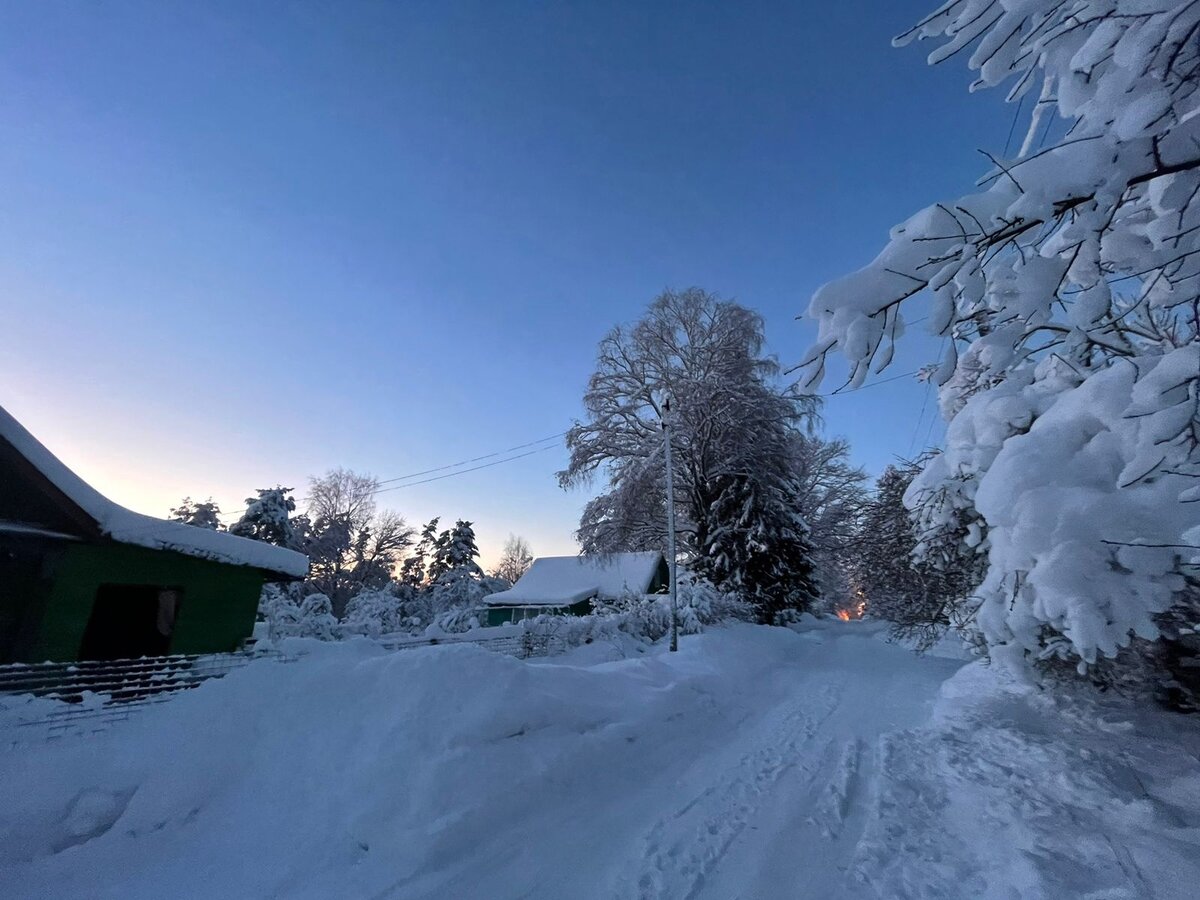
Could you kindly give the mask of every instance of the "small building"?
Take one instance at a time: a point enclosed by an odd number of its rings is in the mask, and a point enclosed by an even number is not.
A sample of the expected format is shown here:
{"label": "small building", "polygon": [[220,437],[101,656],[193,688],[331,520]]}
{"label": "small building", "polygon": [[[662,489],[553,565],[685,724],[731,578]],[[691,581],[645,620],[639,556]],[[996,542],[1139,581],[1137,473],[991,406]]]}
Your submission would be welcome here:
{"label": "small building", "polygon": [[173,653],[204,653],[236,650],[252,632],[263,583],[303,578],[309,562],[303,554],[229,534],[138,514],[113,503],[80,479],[0,407],[0,663],[132,658]]}
{"label": "small building", "polygon": [[661,553],[651,551],[588,556],[545,557],[536,559],[523,576],[508,590],[489,595],[482,600],[487,612],[486,625],[493,626],[546,614],[586,615],[591,611],[591,600],[613,601],[625,594],[647,594],[659,592],[669,583],[668,566]]}

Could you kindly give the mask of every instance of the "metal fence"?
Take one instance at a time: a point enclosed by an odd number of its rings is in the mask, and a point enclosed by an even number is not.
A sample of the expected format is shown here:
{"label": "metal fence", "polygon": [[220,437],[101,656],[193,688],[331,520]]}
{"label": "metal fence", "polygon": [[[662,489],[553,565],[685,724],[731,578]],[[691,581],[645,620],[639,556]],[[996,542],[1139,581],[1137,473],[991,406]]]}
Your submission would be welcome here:
{"label": "metal fence", "polygon": [[[124,721],[146,707],[172,699],[179,692],[189,690],[256,660],[295,661],[296,657],[274,652],[257,652],[199,655],[178,655],[121,660],[62,663],[19,664],[0,666],[0,696],[30,695],[35,698],[62,701],[46,712],[33,707],[29,716],[21,716],[19,708],[12,704],[7,714],[12,726],[3,737],[4,742],[14,743],[104,731],[116,722]],[[377,641],[387,649],[397,651],[456,644],[472,644],[494,652],[526,659],[565,652],[565,642],[553,632],[503,629],[515,632],[494,636],[475,633],[453,634],[437,637],[384,636]]]}
{"label": "metal fence", "polygon": [[378,640],[381,644],[391,650],[402,650],[433,646],[461,644],[472,644],[491,651],[524,659],[554,655],[565,651],[566,645],[562,638],[553,633],[511,629],[503,629],[514,633],[491,636],[471,632],[434,637],[383,636]]}
{"label": "metal fence", "polygon": [[19,664],[0,666],[0,695],[23,695],[62,702],[47,712],[35,712],[31,717],[20,717],[13,723],[18,733],[12,736],[14,740],[37,736],[52,738],[69,733],[102,731],[115,722],[125,720],[144,707],[166,701],[179,692],[191,689],[210,679],[222,676],[256,658],[270,658],[269,654],[232,653],[201,655],[177,655],[106,661],[83,661],[64,663]]}

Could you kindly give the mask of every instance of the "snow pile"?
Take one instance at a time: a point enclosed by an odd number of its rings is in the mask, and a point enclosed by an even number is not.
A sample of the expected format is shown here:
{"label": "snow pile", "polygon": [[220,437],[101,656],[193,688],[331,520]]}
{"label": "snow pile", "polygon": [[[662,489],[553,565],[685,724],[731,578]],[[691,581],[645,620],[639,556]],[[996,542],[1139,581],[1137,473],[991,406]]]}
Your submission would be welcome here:
{"label": "snow pile", "polygon": [[368,897],[390,889],[398,896],[419,896],[424,880],[445,876],[469,859],[539,853],[538,844],[553,846],[553,827],[529,825],[542,808],[556,810],[580,789],[570,815],[578,819],[596,799],[587,783],[625,794],[629,772],[640,778],[668,771],[675,753],[670,744],[641,741],[652,723],[690,711],[712,732],[725,733],[738,704],[734,699],[791,649],[790,634],[743,630],[703,648],[697,641],[671,658],[659,654],[589,668],[546,664],[535,666],[466,645],[387,653],[368,640],[304,644],[311,654],[295,663],[258,662],[149,711],[121,728],[92,739],[15,750],[0,756],[0,895],[7,897]]}
{"label": "snow pile", "polygon": [[295,897],[302,898],[735,897],[1150,897],[1182,900],[1200,879],[1200,777],[1195,766],[1196,738],[1169,716],[1085,703],[1053,705],[997,680],[995,670],[951,660],[923,658],[881,640],[884,625],[810,620],[792,630],[739,625],[688,638],[676,655],[653,650],[623,659],[595,645],[533,665],[464,645],[385,653],[372,641],[294,642],[310,654],[294,663],[256,662],[95,737],[0,751],[0,896],[15,898]]}
{"label": "snow pile", "polygon": [[308,571],[308,558],[302,554],[264,543],[182,523],[158,519],[131,511],[109,500],[81,479],[38,441],[5,410],[0,406],[0,439],[6,441],[95,523],[100,532],[118,542],[156,549],[168,550],[191,556],[237,565],[246,566],[293,577],[304,577]]}
{"label": "snow pile", "polygon": [[878,813],[866,826],[858,850],[856,877],[876,895],[893,897],[1150,898],[1177,900],[1193,897],[1200,878],[1200,735],[1181,717],[1159,712],[1140,713],[1121,702],[1097,703],[1093,697],[1055,700],[1003,679],[997,671],[974,662],[944,684],[930,728],[885,734],[878,748],[881,773]]}
{"label": "snow pile", "polygon": [[483,601],[489,606],[536,605],[568,606],[593,597],[614,599],[627,592],[639,594],[647,592],[662,562],[662,555],[656,551],[585,556],[545,557],[537,558],[512,588],[486,596]]}

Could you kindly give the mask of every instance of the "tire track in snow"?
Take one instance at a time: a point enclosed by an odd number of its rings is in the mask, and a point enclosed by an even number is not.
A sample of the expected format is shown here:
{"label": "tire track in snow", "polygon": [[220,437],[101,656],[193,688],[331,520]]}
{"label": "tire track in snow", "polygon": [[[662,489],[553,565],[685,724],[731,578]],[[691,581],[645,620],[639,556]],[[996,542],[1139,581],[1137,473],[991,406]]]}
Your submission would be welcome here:
{"label": "tire track in snow", "polygon": [[816,694],[804,695],[756,735],[751,749],[714,781],[673,812],[657,821],[644,838],[644,850],[636,872],[616,895],[626,897],[635,895],[643,900],[666,897],[693,899],[733,842],[752,819],[774,785],[793,767],[815,774],[803,761],[814,758],[802,750],[820,733],[822,724],[835,712],[842,689],[828,684]]}
{"label": "tire track in snow", "polygon": [[815,814],[807,820],[819,829],[823,837],[828,840],[837,838],[841,833],[853,804],[857,801],[862,760],[864,752],[864,742],[858,737],[844,745],[829,777],[816,802]]}

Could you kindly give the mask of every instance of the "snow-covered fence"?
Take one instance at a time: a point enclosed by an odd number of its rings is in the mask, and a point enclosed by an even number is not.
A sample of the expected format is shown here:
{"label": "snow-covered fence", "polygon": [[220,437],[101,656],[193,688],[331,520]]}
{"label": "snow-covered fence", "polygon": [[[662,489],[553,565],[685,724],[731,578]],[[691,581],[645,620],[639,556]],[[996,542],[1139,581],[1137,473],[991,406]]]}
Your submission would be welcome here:
{"label": "snow-covered fence", "polygon": [[[289,662],[296,658],[272,651],[250,653],[187,655],[108,661],[85,661],[62,663],[19,664],[0,666],[0,698],[24,698],[13,704],[0,703],[12,728],[5,738],[17,742],[99,732],[149,706],[169,700],[179,692],[199,686],[204,681],[222,676],[258,658]],[[421,637],[397,636],[379,638],[380,645],[395,651],[442,645],[470,643],[491,651],[524,659],[548,656],[566,651],[566,642],[556,633],[505,627],[502,634],[487,634],[482,631]]]}
{"label": "snow-covered fence", "polygon": [[[200,655],[178,655],[107,661],[82,661],[67,663],[14,664],[0,667],[0,695],[31,697],[26,714],[17,716],[14,726],[48,738],[74,732],[93,732],[107,729],[113,722],[125,720],[141,708],[170,699],[177,692],[193,688],[207,680],[222,676],[254,659],[276,654],[229,653]],[[52,704],[37,703],[37,700],[59,701]]]}
{"label": "snow-covered fence", "polygon": [[[380,638],[380,643],[389,649],[402,650],[442,645],[470,643],[495,652],[515,656],[522,659],[549,656],[564,652],[567,648],[566,643],[562,637],[553,632],[513,628],[495,628],[431,637],[387,636]],[[502,634],[486,634],[498,631]]]}

